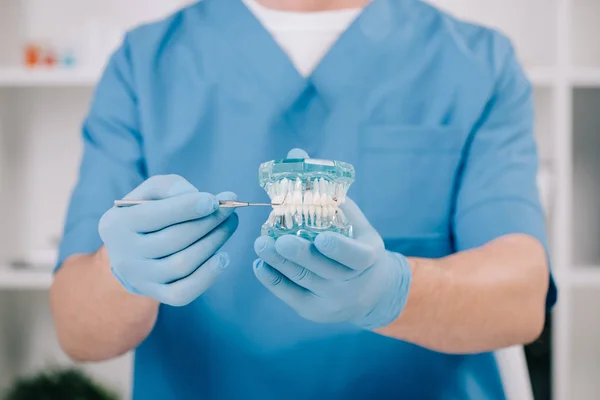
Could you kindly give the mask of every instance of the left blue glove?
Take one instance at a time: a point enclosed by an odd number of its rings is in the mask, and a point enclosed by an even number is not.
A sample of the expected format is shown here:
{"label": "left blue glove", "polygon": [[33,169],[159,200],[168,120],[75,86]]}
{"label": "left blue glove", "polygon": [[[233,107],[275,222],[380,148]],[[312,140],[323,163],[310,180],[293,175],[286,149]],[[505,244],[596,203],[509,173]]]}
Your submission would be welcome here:
{"label": "left blue glove", "polygon": [[382,238],[370,224],[359,207],[349,198],[341,208],[354,227],[355,238],[350,238],[331,232],[319,234],[313,243],[296,236],[283,236],[275,240],[266,236],[259,237],[255,242],[255,251],[260,258],[254,262],[254,270],[258,280],[280,299],[290,306],[301,316],[314,322],[325,323],[351,322],[364,329],[372,330],[389,325],[400,315],[406,303],[413,273],[408,261],[403,255],[386,251]]}

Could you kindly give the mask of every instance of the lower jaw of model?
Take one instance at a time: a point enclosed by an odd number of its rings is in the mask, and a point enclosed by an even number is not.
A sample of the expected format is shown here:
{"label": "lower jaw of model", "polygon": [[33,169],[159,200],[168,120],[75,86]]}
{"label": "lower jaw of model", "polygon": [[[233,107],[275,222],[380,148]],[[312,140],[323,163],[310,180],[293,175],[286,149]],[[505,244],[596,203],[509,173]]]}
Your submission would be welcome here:
{"label": "lower jaw of model", "polygon": [[331,231],[350,237],[353,235],[351,225],[339,207],[346,202],[346,195],[355,178],[354,167],[349,164],[337,161],[312,159],[287,159],[271,161],[260,165],[259,176],[260,184],[270,197],[272,203],[282,205],[274,206],[267,221],[262,225],[261,234],[277,238],[284,235],[296,235],[312,241],[320,233]]}

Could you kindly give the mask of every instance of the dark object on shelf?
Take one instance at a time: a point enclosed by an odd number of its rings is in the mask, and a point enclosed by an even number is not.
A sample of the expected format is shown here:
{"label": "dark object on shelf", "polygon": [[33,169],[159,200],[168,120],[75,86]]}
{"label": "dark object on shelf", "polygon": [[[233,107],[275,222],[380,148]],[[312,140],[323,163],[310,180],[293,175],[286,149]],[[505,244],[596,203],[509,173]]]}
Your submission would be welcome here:
{"label": "dark object on shelf", "polygon": [[50,264],[44,264],[34,263],[30,261],[23,259],[14,259],[9,262],[9,266],[13,269],[20,270],[43,271],[52,271],[54,265]]}
{"label": "dark object on shelf", "polygon": [[117,394],[95,382],[83,372],[77,369],[52,369],[54,370],[45,371],[31,376],[18,379],[3,397],[2,400],[119,400]]}
{"label": "dark object on shelf", "polygon": [[552,320],[551,315],[547,315],[545,326],[541,336],[538,340],[525,347],[525,351],[528,364],[535,400],[550,400],[552,397],[552,362],[552,339],[551,332]]}

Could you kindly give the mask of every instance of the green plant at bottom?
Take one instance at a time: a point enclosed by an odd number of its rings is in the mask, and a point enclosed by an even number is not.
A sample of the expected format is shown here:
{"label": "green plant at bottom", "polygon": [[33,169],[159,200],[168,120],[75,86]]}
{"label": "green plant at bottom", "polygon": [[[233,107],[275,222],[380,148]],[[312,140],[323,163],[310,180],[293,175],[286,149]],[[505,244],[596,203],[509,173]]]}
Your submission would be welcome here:
{"label": "green plant at bottom", "polygon": [[31,376],[20,378],[10,387],[2,400],[119,400],[118,395],[109,389],[102,386],[94,381],[83,372],[74,368],[69,369],[55,369],[38,373]]}

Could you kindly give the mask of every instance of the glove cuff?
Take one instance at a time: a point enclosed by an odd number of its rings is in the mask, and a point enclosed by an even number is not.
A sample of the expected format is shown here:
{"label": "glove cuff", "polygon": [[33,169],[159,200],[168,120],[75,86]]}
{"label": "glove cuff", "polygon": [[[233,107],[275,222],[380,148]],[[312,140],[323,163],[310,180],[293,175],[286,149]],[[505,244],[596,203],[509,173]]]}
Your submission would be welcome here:
{"label": "glove cuff", "polygon": [[390,285],[383,297],[374,309],[358,323],[361,328],[372,331],[389,325],[396,320],[405,308],[412,279],[412,270],[409,262],[406,257],[400,254],[387,251],[387,255],[395,266],[391,270],[389,279]]}
{"label": "glove cuff", "polygon": [[122,285],[125,290],[132,294],[138,295],[142,294],[134,288],[125,281],[115,269],[111,266],[111,272],[112,274],[118,282]]}

